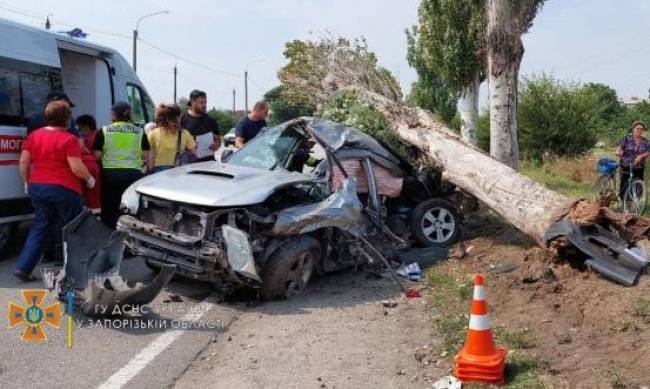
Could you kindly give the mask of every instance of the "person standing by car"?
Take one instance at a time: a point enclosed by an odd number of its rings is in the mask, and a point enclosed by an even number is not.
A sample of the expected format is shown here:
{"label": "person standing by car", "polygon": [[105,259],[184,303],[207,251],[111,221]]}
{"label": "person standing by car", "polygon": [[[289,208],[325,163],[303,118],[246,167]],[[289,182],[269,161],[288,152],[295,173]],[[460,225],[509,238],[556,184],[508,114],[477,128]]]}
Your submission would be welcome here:
{"label": "person standing by car", "polygon": [[[44,112],[40,112],[35,114],[28,118],[26,126],[27,128],[27,135],[34,131],[43,127],[47,126],[47,121]],[[66,93],[59,91],[51,91],[47,96],[46,101],[46,105],[53,101],[61,101],[65,102],[68,106],[69,109],[75,106],[70,100]],[[66,124],[69,132],[75,136],[79,137],[78,131],[71,119],[69,124]]]}
{"label": "person standing by car", "polygon": [[119,208],[122,194],[130,185],[142,177],[143,160],[148,165],[150,145],[144,130],[131,122],[131,107],[127,102],[119,101],[112,106],[112,124],[105,126],[97,134],[93,146],[96,158],[101,161],[102,169],[101,180],[103,188],[101,195],[101,222],[114,229],[121,212]]}
{"label": "person standing by car", "polygon": [[[85,185],[89,188],[95,187],[95,180],[81,161],[81,148],[78,139],[68,132],[66,127],[70,120],[71,114],[68,103],[61,101],[51,101],[46,107],[44,114],[48,125],[31,133],[25,141],[20,158],[19,169],[27,191],[30,196],[34,210],[34,221],[13,274],[24,282],[36,280],[32,273],[39,260],[48,241],[54,238],[51,234],[54,226],[64,226],[82,212],[81,190],[81,180],[85,181]],[[61,234],[60,227],[56,233]]]}
{"label": "person standing by car", "polygon": [[92,188],[84,188],[83,192],[83,196],[86,206],[93,214],[98,215],[101,211],[101,190],[100,179],[101,171],[99,162],[93,151],[95,139],[98,132],[95,118],[91,115],[82,115],[77,118],[75,122],[80,134],[82,142],[82,161],[88,170],[96,181],[96,185]]}
{"label": "person standing by car", "polygon": [[648,126],[642,121],[635,121],[631,128],[631,133],[627,134],[620,142],[616,150],[616,154],[620,159],[620,164],[621,168],[620,175],[620,197],[622,200],[626,192],[630,176],[630,167],[631,169],[633,178],[644,179],[644,175],[645,161],[650,154],[650,142],[644,136]]}
{"label": "person standing by car", "polygon": [[197,150],[196,155],[199,161],[205,161],[214,160],[214,153],[221,145],[221,140],[218,128],[218,123],[211,117],[207,113],[207,97],[205,92],[197,90],[193,90],[189,97],[188,110],[182,113],[180,118],[181,128],[188,130],[196,142],[197,146]]}
{"label": "person standing by car", "polygon": [[180,127],[180,116],[181,112],[179,106],[174,104],[161,104],[156,108],[155,119],[156,127],[148,135],[151,146],[152,152],[151,164],[153,168],[153,173],[172,168],[178,165],[178,158],[181,153],[189,153],[195,155],[197,146],[191,134]]}
{"label": "person standing by car", "polygon": [[237,124],[235,128],[235,147],[240,148],[247,142],[253,138],[259,133],[261,129],[267,126],[266,118],[268,114],[269,108],[268,103],[264,101],[259,101],[255,103],[252,111],[247,115],[242,117]]}

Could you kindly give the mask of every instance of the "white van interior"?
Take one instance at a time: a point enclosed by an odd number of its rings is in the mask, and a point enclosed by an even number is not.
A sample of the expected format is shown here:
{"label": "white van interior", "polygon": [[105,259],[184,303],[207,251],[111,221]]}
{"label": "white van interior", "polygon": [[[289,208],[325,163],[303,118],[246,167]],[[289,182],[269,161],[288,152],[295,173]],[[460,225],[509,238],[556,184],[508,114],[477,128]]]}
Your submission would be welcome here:
{"label": "white van interior", "polygon": [[110,69],[106,61],[99,58],[66,50],[60,50],[63,89],[75,105],[72,109],[73,116],[77,117],[84,114],[90,114],[94,116],[99,126],[110,123],[111,118],[110,109],[112,102],[111,88]]}

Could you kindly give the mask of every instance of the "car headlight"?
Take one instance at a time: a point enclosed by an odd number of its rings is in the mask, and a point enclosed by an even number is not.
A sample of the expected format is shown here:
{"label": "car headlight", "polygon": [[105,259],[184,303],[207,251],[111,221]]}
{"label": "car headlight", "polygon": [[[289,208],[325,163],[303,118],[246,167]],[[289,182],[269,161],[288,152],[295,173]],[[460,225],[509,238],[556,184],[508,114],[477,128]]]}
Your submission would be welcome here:
{"label": "car headlight", "polygon": [[135,189],[135,185],[130,185],[127,189],[123,194],[121,200],[120,209],[123,212],[133,215],[137,214],[139,207],[140,197],[139,193]]}

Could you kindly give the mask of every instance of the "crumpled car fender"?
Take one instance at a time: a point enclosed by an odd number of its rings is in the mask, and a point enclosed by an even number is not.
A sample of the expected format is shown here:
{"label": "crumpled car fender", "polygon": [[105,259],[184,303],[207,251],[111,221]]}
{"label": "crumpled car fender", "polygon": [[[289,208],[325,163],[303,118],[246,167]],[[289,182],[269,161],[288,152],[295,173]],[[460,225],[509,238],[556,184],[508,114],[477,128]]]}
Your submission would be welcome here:
{"label": "crumpled car fender", "polygon": [[80,304],[84,313],[90,315],[110,314],[115,307],[141,305],[151,302],[168,283],[176,271],[176,265],[166,265],[153,281],[148,284],[126,281],[119,273],[125,247],[121,234],[112,230],[96,219],[91,213],[86,211],[66,225],[63,230],[64,256],[64,264],[63,269],[46,268],[42,271],[45,287],[63,296],[70,289],[74,289],[82,300]]}

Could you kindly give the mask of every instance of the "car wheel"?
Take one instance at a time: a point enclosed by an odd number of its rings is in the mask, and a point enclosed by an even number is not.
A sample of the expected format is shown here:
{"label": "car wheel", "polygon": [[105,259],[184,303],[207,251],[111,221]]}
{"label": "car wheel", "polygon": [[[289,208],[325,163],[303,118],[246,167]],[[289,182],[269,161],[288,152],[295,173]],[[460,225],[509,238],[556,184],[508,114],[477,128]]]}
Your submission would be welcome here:
{"label": "car wheel", "polygon": [[447,247],[454,243],[459,233],[460,227],[460,222],[456,208],[452,202],[442,199],[429,199],[419,204],[413,211],[410,218],[410,228],[417,243],[425,247]]}
{"label": "car wheel", "polygon": [[6,249],[9,245],[17,230],[18,224],[19,223],[12,222],[0,224],[0,250]]}
{"label": "car wheel", "polygon": [[288,240],[288,241],[272,254],[263,270],[262,276],[263,284],[261,292],[263,300],[272,300],[277,298],[286,299],[294,295],[302,292],[306,287],[313,274],[320,259],[321,248],[319,242],[314,238],[310,236],[299,236]]}

